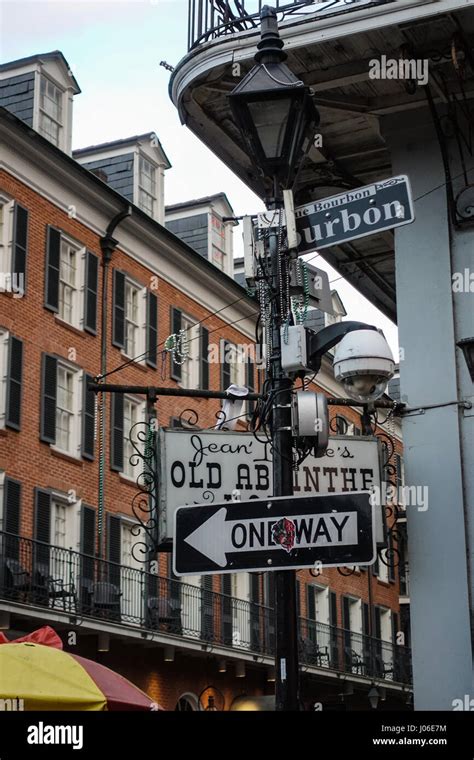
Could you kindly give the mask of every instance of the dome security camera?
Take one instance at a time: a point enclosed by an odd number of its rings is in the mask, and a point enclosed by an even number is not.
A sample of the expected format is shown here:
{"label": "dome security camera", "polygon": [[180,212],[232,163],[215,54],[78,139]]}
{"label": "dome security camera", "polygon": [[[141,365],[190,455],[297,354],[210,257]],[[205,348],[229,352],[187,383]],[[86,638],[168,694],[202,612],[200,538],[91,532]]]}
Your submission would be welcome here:
{"label": "dome security camera", "polygon": [[391,350],[383,334],[376,330],[366,330],[360,329],[346,334],[336,347],[334,358],[334,376],[343,386],[348,396],[355,400],[363,402],[371,402],[382,396],[386,389],[388,382],[394,375],[395,363]]}

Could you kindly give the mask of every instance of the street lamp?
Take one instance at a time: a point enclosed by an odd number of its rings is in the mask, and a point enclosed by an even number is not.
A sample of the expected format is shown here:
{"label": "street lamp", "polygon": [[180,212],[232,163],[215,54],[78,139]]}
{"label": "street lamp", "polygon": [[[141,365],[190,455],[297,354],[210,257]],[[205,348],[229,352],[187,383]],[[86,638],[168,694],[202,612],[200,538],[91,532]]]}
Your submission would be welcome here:
{"label": "street lamp", "polygon": [[372,709],[377,709],[380,695],[378,690],[377,689],[373,684],[372,687],[369,691],[368,694],[368,698]]}
{"label": "street lamp", "polygon": [[319,121],[319,114],[313,102],[310,88],[297,78],[283,61],[288,57],[282,49],[284,44],[279,35],[276,10],[265,5],[261,12],[261,38],[255,58],[256,64],[235,88],[229,96],[232,113],[243,135],[249,155],[265,177],[270,178],[285,188],[291,188],[303,159],[312,144]]}
{"label": "street lamp", "polygon": [[[282,49],[284,44],[279,35],[276,10],[265,5],[261,11],[261,36],[253,68],[229,95],[230,107],[236,123],[240,128],[250,159],[264,178],[271,181],[272,188],[267,199],[267,209],[280,211],[283,206],[283,190],[292,188],[304,158],[312,143],[319,123],[319,115],[312,100],[310,89],[290,71],[283,62],[287,57]],[[272,427],[273,495],[279,497],[293,495],[293,476],[292,467],[293,445],[291,427],[291,400],[292,382],[282,368],[280,330],[283,320],[278,298],[272,298],[270,319],[272,350],[268,377],[272,395]],[[276,625],[275,670],[275,710],[299,710],[299,685],[296,576],[294,571],[275,571],[275,617]],[[268,255],[274,292],[279,290],[282,264],[279,234],[275,226],[268,234]]]}

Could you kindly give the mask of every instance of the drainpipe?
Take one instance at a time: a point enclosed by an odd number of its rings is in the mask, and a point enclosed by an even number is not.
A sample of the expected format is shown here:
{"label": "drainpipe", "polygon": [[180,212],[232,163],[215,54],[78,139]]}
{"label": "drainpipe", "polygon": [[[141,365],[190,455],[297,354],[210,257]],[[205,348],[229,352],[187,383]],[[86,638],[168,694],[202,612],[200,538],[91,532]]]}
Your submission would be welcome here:
{"label": "drainpipe", "polygon": [[[101,314],[101,353],[100,378],[105,377],[107,370],[107,338],[108,288],[108,278],[109,266],[113,252],[117,249],[118,241],[112,237],[115,229],[124,219],[132,214],[132,208],[129,206],[115,215],[108,225],[104,236],[100,238],[100,246],[102,253],[102,291]],[[98,536],[98,558],[102,559],[103,549],[103,528],[104,506],[105,474],[105,453],[106,447],[105,443],[106,427],[106,394],[98,393],[98,412],[99,440],[101,444],[99,450],[98,506],[97,532]]]}

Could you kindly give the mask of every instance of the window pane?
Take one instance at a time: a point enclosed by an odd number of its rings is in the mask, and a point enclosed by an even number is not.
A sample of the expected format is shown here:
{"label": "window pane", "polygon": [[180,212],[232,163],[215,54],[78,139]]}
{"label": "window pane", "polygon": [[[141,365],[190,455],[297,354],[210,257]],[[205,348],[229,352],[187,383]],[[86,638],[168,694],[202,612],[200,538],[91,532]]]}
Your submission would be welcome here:
{"label": "window pane", "polygon": [[54,504],[54,527],[53,542],[55,546],[66,547],[66,507],[62,504]]}
{"label": "window pane", "polygon": [[57,384],[57,400],[56,423],[56,445],[65,451],[69,451],[71,446],[71,436],[73,417],[73,373],[62,367],[58,367]]}
{"label": "window pane", "polygon": [[152,195],[155,195],[155,168],[147,160],[140,156],[140,164],[139,185],[146,191]]}
{"label": "window pane", "polygon": [[[138,420],[138,404],[128,399],[124,399],[124,460],[123,473],[130,477],[133,477],[136,469],[134,465],[130,461],[131,456],[137,453],[131,441],[131,430]],[[135,442],[137,438],[136,431],[132,431],[132,437]]]}
{"label": "window pane", "polygon": [[54,144],[57,145],[59,144],[59,126],[57,123],[44,113],[41,113],[40,116],[39,128],[39,132],[47,139]]}
{"label": "window pane", "polygon": [[140,188],[139,195],[139,202],[138,204],[141,209],[147,213],[152,216],[153,214],[154,203],[154,199],[152,195]]}
{"label": "window pane", "polygon": [[126,282],[126,289],[125,312],[125,345],[124,349],[126,354],[130,356],[136,356],[138,349],[139,311],[139,291],[132,283]]}
{"label": "window pane", "polygon": [[40,108],[53,119],[57,122],[61,122],[62,110],[61,106],[62,94],[60,90],[51,82],[42,77],[41,81],[40,96]]}
{"label": "window pane", "polygon": [[77,276],[77,262],[78,252],[66,240],[61,240],[60,263],[59,303],[59,316],[66,321],[72,324],[76,323],[75,322],[74,308]]}
{"label": "window pane", "polygon": [[181,366],[181,379],[180,383],[182,387],[189,388],[197,388],[199,380],[199,328],[194,321],[183,315],[181,323],[182,328],[185,332],[187,340],[187,357]]}

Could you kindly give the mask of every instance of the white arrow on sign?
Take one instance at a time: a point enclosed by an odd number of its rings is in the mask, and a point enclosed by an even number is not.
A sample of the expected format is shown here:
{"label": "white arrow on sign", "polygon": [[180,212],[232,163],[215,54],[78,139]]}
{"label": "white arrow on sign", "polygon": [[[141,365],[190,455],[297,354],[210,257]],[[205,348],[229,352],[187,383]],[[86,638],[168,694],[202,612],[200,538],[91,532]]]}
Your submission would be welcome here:
{"label": "white arrow on sign", "polygon": [[[272,530],[273,525],[283,519],[282,516],[274,517],[226,521],[227,507],[222,507],[187,537],[183,540],[220,567],[227,566],[227,553],[274,550],[278,549],[285,550],[282,546],[274,541]],[[346,512],[335,511],[317,515],[301,515],[288,518],[294,525],[294,549],[327,546],[358,545],[358,517],[356,511]]]}

